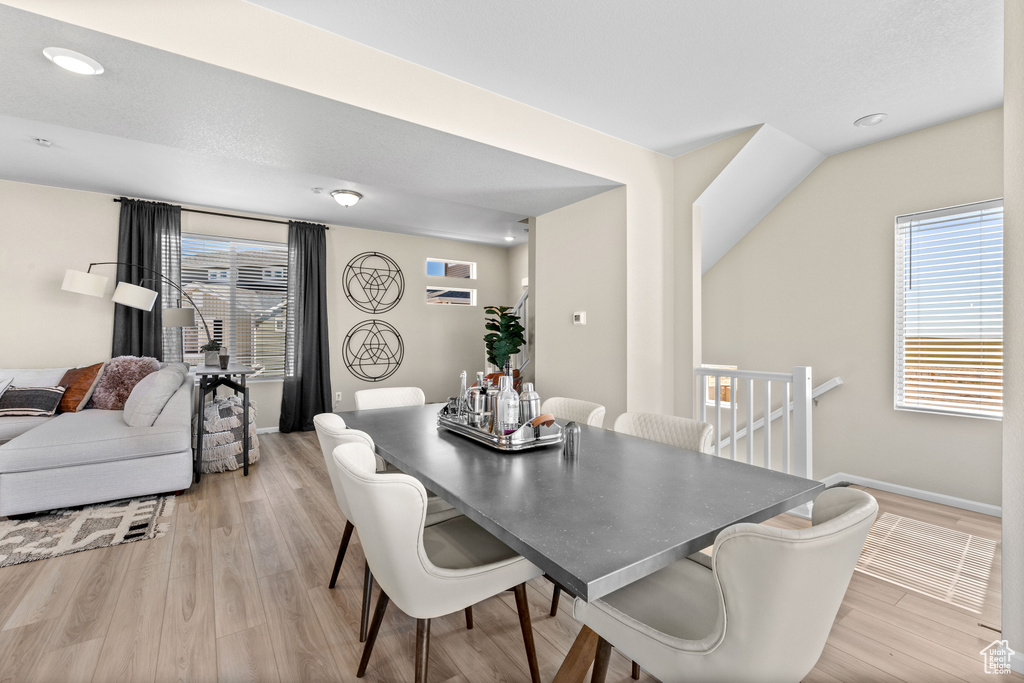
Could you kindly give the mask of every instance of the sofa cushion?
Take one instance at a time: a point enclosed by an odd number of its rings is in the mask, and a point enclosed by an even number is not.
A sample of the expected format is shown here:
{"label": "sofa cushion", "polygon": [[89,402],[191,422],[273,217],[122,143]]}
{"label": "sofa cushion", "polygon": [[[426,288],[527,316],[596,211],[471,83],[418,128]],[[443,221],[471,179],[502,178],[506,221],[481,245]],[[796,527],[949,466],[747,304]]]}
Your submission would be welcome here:
{"label": "sofa cushion", "polygon": [[10,387],[0,397],[0,417],[7,416],[29,416],[46,417],[54,415],[66,388],[62,386],[49,386],[45,387]]}
{"label": "sofa cushion", "polygon": [[92,408],[106,410],[122,410],[126,401],[135,385],[144,377],[160,369],[160,363],[154,357],[118,356],[108,362],[88,404],[86,408]]}
{"label": "sofa cushion", "polygon": [[7,416],[0,418],[0,445],[1,445],[53,418],[48,417],[28,416]]}
{"label": "sofa cushion", "polygon": [[22,472],[91,463],[106,462],[186,451],[191,447],[186,415],[182,420],[168,420],[150,427],[132,427],[126,424],[121,411],[85,410],[75,413],[63,413],[24,433],[0,447],[0,473]]}
{"label": "sofa cushion", "polygon": [[68,368],[62,368],[34,369],[0,369],[0,377],[11,377],[12,381],[11,385],[23,387],[52,386],[59,384],[59,381]]}
{"label": "sofa cushion", "polygon": [[102,362],[85,367],[68,369],[57,383],[68,388],[60,402],[59,412],[77,412],[86,406],[101,376],[106,362]]}
{"label": "sofa cushion", "polygon": [[0,395],[2,395],[7,388],[12,384],[13,377],[7,376],[0,376]]}
{"label": "sofa cushion", "polygon": [[172,396],[188,375],[188,367],[184,364],[170,364],[158,371],[145,376],[133,389],[124,405],[123,418],[130,427],[147,427],[152,425]]}

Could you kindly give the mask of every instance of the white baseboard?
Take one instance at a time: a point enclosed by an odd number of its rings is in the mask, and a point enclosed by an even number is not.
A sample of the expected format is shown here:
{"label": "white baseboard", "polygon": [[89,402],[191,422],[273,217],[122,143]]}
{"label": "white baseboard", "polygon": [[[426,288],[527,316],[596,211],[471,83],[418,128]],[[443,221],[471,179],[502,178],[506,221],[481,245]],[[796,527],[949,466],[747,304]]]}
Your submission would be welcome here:
{"label": "white baseboard", "polygon": [[276,427],[267,427],[263,428],[257,428],[257,434],[278,433],[280,428]]}
{"label": "white baseboard", "polygon": [[1001,507],[948,495],[914,488],[888,482],[840,472],[821,479],[822,482],[829,486],[843,481],[892,493],[997,517],[1001,517]]}
{"label": "white baseboard", "polygon": [[1011,658],[1010,662],[1010,666],[1011,670],[1017,673],[1024,675],[1024,656],[1019,651]]}

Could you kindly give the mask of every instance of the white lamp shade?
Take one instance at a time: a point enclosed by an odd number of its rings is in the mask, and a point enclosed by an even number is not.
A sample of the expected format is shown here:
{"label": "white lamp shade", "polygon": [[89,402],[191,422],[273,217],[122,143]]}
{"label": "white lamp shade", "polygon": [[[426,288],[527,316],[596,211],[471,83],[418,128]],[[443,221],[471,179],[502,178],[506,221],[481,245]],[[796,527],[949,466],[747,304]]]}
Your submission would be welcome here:
{"label": "white lamp shade", "polygon": [[105,292],[108,279],[107,277],[81,271],[67,269],[64,278],[62,285],[62,290],[98,297],[102,297]]}
{"label": "white lamp shade", "polygon": [[123,282],[119,282],[112,297],[112,301],[124,305],[134,308],[147,311],[151,311],[158,295],[157,291]]}
{"label": "white lamp shade", "polygon": [[165,308],[162,313],[162,325],[165,327],[190,327],[195,325],[195,311],[191,308]]}

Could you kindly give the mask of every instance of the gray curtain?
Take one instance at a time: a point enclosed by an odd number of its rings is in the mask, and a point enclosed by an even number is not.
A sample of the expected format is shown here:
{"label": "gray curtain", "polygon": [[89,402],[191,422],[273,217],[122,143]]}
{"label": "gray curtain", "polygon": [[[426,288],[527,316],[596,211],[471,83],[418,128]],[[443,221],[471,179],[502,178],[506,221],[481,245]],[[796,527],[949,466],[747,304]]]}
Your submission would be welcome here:
{"label": "gray curtain", "polygon": [[179,305],[176,291],[148,269],[162,273],[180,285],[180,207],[121,197],[117,261],[131,265],[117,265],[117,280],[157,290],[161,293],[150,313],[118,304],[115,309],[112,356],[128,355],[148,356],[167,361],[181,361],[182,354],[180,329],[168,329],[166,341],[161,312],[165,300],[172,306]]}
{"label": "gray curtain", "polygon": [[292,221],[289,224],[288,295],[287,308],[285,373],[279,427],[280,432],[309,431],[314,430],[313,417],[318,414],[332,411],[326,295],[326,226]]}

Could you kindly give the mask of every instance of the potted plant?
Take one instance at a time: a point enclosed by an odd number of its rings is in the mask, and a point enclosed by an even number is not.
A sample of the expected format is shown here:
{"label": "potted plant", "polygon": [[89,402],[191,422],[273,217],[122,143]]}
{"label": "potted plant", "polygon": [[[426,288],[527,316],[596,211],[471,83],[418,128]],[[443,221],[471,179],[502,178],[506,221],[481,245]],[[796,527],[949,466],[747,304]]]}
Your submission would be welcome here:
{"label": "potted plant", "polygon": [[512,313],[512,307],[502,306],[488,306],[484,309],[487,314],[495,317],[488,317],[485,322],[485,328],[490,331],[484,338],[487,354],[487,360],[499,369],[503,369],[506,374],[511,375],[511,357],[517,354],[525,344],[524,329],[517,314]]}
{"label": "potted plant", "polygon": [[219,367],[219,362],[220,350],[222,347],[221,343],[215,339],[210,339],[207,343],[199,348],[204,352],[204,365],[212,367]]}

